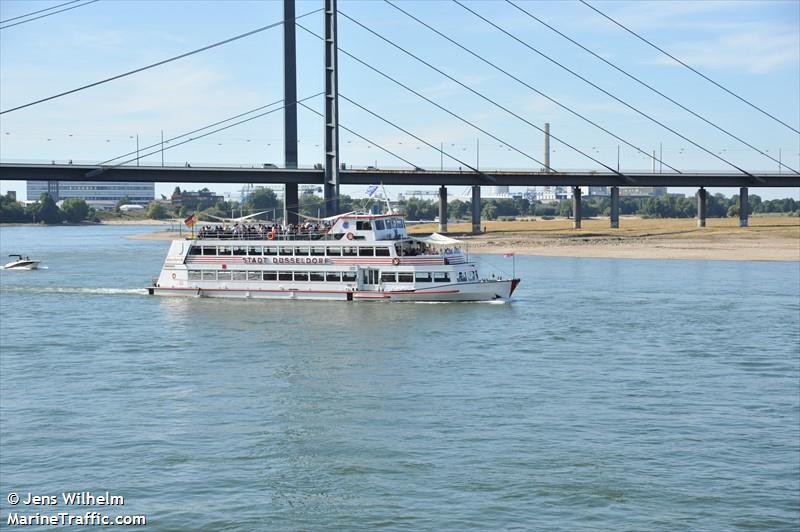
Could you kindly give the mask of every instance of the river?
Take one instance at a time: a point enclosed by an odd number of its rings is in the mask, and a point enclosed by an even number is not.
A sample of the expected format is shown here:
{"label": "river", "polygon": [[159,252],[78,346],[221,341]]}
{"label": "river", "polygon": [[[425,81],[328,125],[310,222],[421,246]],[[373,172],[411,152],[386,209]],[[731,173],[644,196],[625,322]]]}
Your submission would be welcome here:
{"label": "river", "polygon": [[3,525],[10,511],[55,513],[55,509],[8,504],[7,493],[59,494],[70,490],[125,496],[124,514],[144,514],[153,530],[362,530],[380,528],[403,530],[534,529],[555,530],[797,529],[800,525],[800,263],[675,261],[479,256],[484,273],[515,272],[523,281],[510,304],[461,304],[274,302],[156,298],[142,290],[159,271],[169,243],[123,238],[155,228],[123,226],[3,227],[0,231],[0,254],[22,253],[42,260],[46,270],[0,272],[0,488]]}

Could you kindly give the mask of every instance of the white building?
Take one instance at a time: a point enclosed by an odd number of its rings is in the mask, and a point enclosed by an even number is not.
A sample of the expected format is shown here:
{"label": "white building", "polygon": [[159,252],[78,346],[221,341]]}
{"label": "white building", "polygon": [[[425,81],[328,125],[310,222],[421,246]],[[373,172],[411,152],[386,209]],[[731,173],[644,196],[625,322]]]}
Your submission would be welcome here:
{"label": "white building", "polygon": [[36,181],[28,180],[27,185],[27,200],[38,200],[43,192],[48,192],[56,202],[70,198],[84,199],[90,206],[100,210],[112,209],[119,201],[127,196],[127,202],[133,204],[146,205],[155,199],[154,183],[136,182],[99,182],[77,181]]}

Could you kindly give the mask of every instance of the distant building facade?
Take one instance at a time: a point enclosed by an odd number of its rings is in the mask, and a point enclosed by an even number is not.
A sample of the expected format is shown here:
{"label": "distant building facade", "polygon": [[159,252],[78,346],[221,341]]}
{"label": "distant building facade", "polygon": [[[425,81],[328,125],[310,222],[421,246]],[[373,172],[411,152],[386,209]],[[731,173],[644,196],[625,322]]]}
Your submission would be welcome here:
{"label": "distant building facade", "polygon": [[27,200],[38,200],[42,193],[47,192],[56,202],[71,198],[83,199],[93,208],[101,210],[110,210],[121,200],[127,196],[127,203],[145,205],[154,200],[155,194],[154,183],[136,182],[106,182],[72,181],[36,181],[28,180],[27,185]]}
{"label": "distant building facade", "polygon": [[642,197],[663,196],[667,196],[667,187],[619,187],[620,192],[620,196],[629,197]]}

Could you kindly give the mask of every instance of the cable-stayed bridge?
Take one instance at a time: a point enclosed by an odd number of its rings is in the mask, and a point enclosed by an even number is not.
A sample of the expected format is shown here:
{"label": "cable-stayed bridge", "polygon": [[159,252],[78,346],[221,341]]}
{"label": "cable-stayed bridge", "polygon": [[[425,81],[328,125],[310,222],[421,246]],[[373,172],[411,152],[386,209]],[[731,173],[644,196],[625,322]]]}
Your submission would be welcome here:
{"label": "cable-stayed bridge", "polygon": [[[790,165],[629,72],[537,17],[528,7],[513,0],[506,0],[521,16],[533,20],[650,91],[779,167],[779,173],[748,170],[674,128],[547,54],[459,0],[451,0],[479,21],[524,46],[529,51],[597,90],[639,116],[719,161],[722,170],[711,172],[688,172],[669,163],[591,117],[578,111],[486,58],[472,45],[463,44],[391,0],[383,0],[401,16],[414,21],[514,83],[543,98],[630,149],[638,151],[668,170],[655,173],[621,171],[597,159],[594,155],[526,118],[521,111],[508,107],[386,37],[354,17],[337,9],[337,0],[324,0],[324,7],[296,16],[294,0],[284,0],[284,19],[216,43],[52,96],[0,111],[0,115],[15,112],[197,54],[276,27],[283,27],[284,99],[174,137],[160,143],[118,157],[90,165],[0,162],[0,179],[89,181],[201,182],[216,183],[283,183],[286,187],[287,222],[296,222],[297,214],[290,208],[298,205],[298,184],[323,184],[327,215],[338,213],[339,185],[359,184],[432,185],[440,186],[440,220],[446,220],[447,185],[472,185],[473,229],[480,230],[480,186],[485,185],[531,186],[552,185],[573,186],[574,222],[580,227],[580,186],[611,186],[611,224],[618,226],[619,186],[667,186],[698,187],[698,224],[705,225],[706,187],[740,187],[740,201],[746,206],[748,187],[800,187],[800,172]],[[489,170],[471,164],[341,93],[338,88],[338,60],[340,53],[354,61],[477,132],[499,142],[530,161],[532,170]],[[488,107],[496,109],[542,133],[545,145],[544,156],[533,155],[431,98],[338,45],[337,18],[341,15],[364,31],[485,102]],[[139,164],[146,157],[170,149],[279,111],[284,111],[284,167],[242,167],[148,166]],[[339,123],[339,98],[371,115],[374,119],[413,138],[460,166],[457,171],[422,167]],[[297,99],[296,29],[319,39],[325,52],[325,92]],[[406,169],[348,169],[340,164],[339,129],[359,137],[408,165]],[[311,169],[299,168],[297,149],[297,110],[299,106],[319,115],[325,126],[324,165]],[[749,107],[774,121],[778,125],[800,135],[795,127],[773,115],[665,51],[585,1],[579,0],[591,9]],[[551,166],[549,142],[553,141],[597,164],[597,170],[565,172]],[[324,35],[319,35],[305,26],[302,19],[319,13],[324,19]],[[325,99],[325,114],[313,110],[304,102],[321,95]],[[9,20],[0,22],[0,30],[23,23]],[[747,208],[739,208],[741,225],[747,225]],[[32,20],[59,13],[37,14]],[[94,2],[90,1],[69,7],[74,9]]]}

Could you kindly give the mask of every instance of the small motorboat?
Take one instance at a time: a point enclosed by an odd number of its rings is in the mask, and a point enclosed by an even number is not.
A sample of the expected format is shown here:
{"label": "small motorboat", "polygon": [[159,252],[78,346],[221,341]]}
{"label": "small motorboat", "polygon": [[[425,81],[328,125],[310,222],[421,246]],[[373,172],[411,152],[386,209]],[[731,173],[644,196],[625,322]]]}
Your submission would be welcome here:
{"label": "small motorboat", "polygon": [[30,257],[14,254],[8,256],[11,257],[16,257],[16,260],[13,260],[3,266],[3,269],[31,270],[37,269],[39,264],[42,261],[31,259]]}

